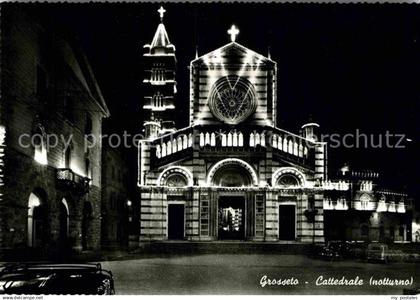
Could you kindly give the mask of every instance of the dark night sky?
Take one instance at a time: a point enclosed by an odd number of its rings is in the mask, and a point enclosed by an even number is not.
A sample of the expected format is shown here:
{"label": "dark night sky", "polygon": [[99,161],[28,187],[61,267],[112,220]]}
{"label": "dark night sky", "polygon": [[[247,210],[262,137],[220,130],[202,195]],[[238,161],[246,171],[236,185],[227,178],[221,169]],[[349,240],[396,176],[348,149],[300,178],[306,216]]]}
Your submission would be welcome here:
{"label": "dark night sky", "polygon": [[[296,132],[310,117],[321,125],[321,131],[325,133],[354,133],[357,128],[364,133],[383,133],[387,131],[406,134],[413,140],[406,149],[334,149],[329,152],[331,167],[335,168],[347,160],[358,169],[371,168],[380,171],[393,183],[400,185],[408,185],[409,189],[419,194],[419,123],[417,119],[420,105],[420,5],[386,5],[230,4],[163,4],[167,11],[164,20],[171,42],[176,45],[178,64],[178,99],[177,106],[180,110],[178,128],[188,124],[188,98],[189,92],[188,69],[189,62],[194,58],[196,44],[201,55],[230,42],[226,31],[233,23],[241,30],[237,42],[264,55],[270,45],[272,59],[278,63],[278,111],[280,127]],[[140,132],[142,118],[140,107],[142,100],[141,80],[142,46],[146,43],[150,43],[159,21],[158,4],[73,4],[38,6],[40,12],[71,28],[78,36],[90,60],[98,81],[112,114],[111,123],[115,130],[127,129]]]}

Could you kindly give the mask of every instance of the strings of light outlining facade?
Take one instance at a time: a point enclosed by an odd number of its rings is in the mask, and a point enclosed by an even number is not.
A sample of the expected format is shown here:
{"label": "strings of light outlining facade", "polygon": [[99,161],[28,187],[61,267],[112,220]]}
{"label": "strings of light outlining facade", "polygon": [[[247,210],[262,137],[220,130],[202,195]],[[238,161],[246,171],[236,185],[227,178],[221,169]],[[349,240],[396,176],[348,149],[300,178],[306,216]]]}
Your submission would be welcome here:
{"label": "strings of light outlining facade", "polygon": [[[386,238],[401,241],[407,240],[409,229],[407,194],[382,190],[377,183],[377,173],[354,171],[348,166],[339,171],[336,176],[329,178],[327,144],[317,141],[320,125],[313,122],[302,125],[300,133],[293,133],[277,127],[277,110],[282,101],[277,99],[277,63],[270,57],[266,57],[238,43],[239,29],[234,25],[227,31],[231,42],[190,61],[189,126],[178,130],[172,117],[178,102],[189,100],[176,98],[175,47],[170,41],[163,23],[164,9],[159,8],[160,22],[151,43],[144,46],[145,75],[143,82],[145,90],[143,108],[148,118],[144,125],[146,137],[140,142],[138,184],[141,191],[141,243],[166,240],[213,241],[225,239],[241,241],[319,243],[333,239],[360,240],[382,240]],[[399,227],[403,235],[392,233],[391,227]],[[388,224],[385,231],[381,225]]]}

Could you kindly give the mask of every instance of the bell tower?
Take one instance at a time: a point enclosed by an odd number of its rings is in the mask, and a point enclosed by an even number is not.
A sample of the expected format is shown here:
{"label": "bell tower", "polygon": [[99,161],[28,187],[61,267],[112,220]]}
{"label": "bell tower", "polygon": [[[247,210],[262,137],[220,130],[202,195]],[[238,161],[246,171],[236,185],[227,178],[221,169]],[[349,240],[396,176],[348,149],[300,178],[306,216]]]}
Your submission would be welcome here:
{"label": "bell tower", "polygon": [[176,73],[176,67],[175,46],[170,43],[166,29],[163,23],[163,18],[166,11],[162,6],[158,11],[160,18],[160,22],[155,33],[151,44],[144,45],[144,52],[143,56],[144,66],[144,77],[143,81],[144,87],[144,100],[143,108],[146,114],[146,121],[144,122],[145,132],[145,138],[152,139],[166,133],[175,131],[175,123],[173,119],[175,107],[176,83],[175,75]]}

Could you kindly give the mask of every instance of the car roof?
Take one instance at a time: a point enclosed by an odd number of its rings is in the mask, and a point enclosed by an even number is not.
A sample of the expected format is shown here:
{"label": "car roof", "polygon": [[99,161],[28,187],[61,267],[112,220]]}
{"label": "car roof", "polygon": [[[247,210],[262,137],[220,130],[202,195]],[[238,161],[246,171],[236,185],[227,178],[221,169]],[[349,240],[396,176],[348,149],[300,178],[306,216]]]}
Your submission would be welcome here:
{"label": "car roof", "polygon": [[3,269],[1,269],[1,272],[10,272],[36,270],[82,270],[91,271],[98,270],[98,271],[102,270],[101,264],[68,264],[60,263],[62,264],[46,263],[13,263],[9,264],[3,265]]}
{"label": "car roof", "polygon": [[0,277],[14,273],[15,275],[20,274],[36,272],[43,272],[41,273],[50,272],[73,272],[71,271],[81,272],[87,274],[96,274],[113,278],[113,275],[111,271],[103,269],[100,263],[92,264],[94,263],[90,263],[80,264],[82,263],[75,264],[63,263],[59,264],[51,263],[9,263],[0,267]]}

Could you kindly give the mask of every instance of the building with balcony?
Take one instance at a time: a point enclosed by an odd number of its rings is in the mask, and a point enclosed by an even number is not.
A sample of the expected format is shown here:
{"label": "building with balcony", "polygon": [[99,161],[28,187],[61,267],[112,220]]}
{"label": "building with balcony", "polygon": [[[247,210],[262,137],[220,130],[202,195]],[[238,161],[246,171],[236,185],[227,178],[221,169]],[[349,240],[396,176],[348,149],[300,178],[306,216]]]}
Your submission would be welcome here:
{"label": "building with balcony", "polygon": [[0,117],[1,139],[0,233],[0,249],[14,251],[20,248],[34,248],[46,250],[59,249],[70,249],[77,250],[98,248],[100,240],[101,188],[101,143],[93,143],[100,138],[102,118],[109,116],[109,112],[88,61],[79,44],[72,34],[60,25],[55,23],[40,12],[29,11],[30,7],[12,6],[2,8],[2,77]]}
{"label": "building with balcony", "polygon": [[[259,54],[237,42],[238,29],[234,26],[229,29],[230,41],[224,46],[192,60],[189,67],[190,76],[189,127],[176,129],[173,115],[177,102],[185,99],[176,99],[175,76],[176,51],[168,36],[163,20],[165,10],[160,8],[161,19],[151,44],[144,45],[145,70],[143,82],[146,86],[143,107],[147,120],[144,124],[146,136],[139,144],[138,185],[141,191],[140,204],[141,242],[172,240],[203,241],[230,240],[273,242],[323,243],[326,239],[371,240],[380,240],[387,235],[393,234],[395,240],[407,240],[409,229],[406,221],[409,216],[406,195],[382,190],[373,183],[372,179],[355,176],[328,177],[327,144],[318,141],[319,124],[315,123],[302,124],[300,133],[292,133],[277,126],[277,108],[281,99],[277,99],[277,64],[273,58]],[[363,217],[355,219],[353,212]]]}
{"label": "building with balcony", "polygon": [[126,248],[130,246],[138,246],[139,234],[139,199],[136,185],[136,181],[131,174],[135,174],[135,170],[131,171],[130,162],[134,161],[130,157],[131,151],[128,149],[113,148],[104,144],[102,154],[102,204],[101,208],[102,212],[101,241],[102,248],[114,249],[119,248]]}
{"label": "building with balcony", "polygon": [[328,181],[323,182],[324,194],[324,206],[325,234],[327,239],[334,240],[368,241],[389,242],[406,242],[412,240],[411,233],[412,229],[413,209],[413,204],[407,194],[386,189],[379,183],[380,176],[379,173],[371,171],[359,171],[351,170],[349,166],[344,166],[340,171],[335,182]]}

